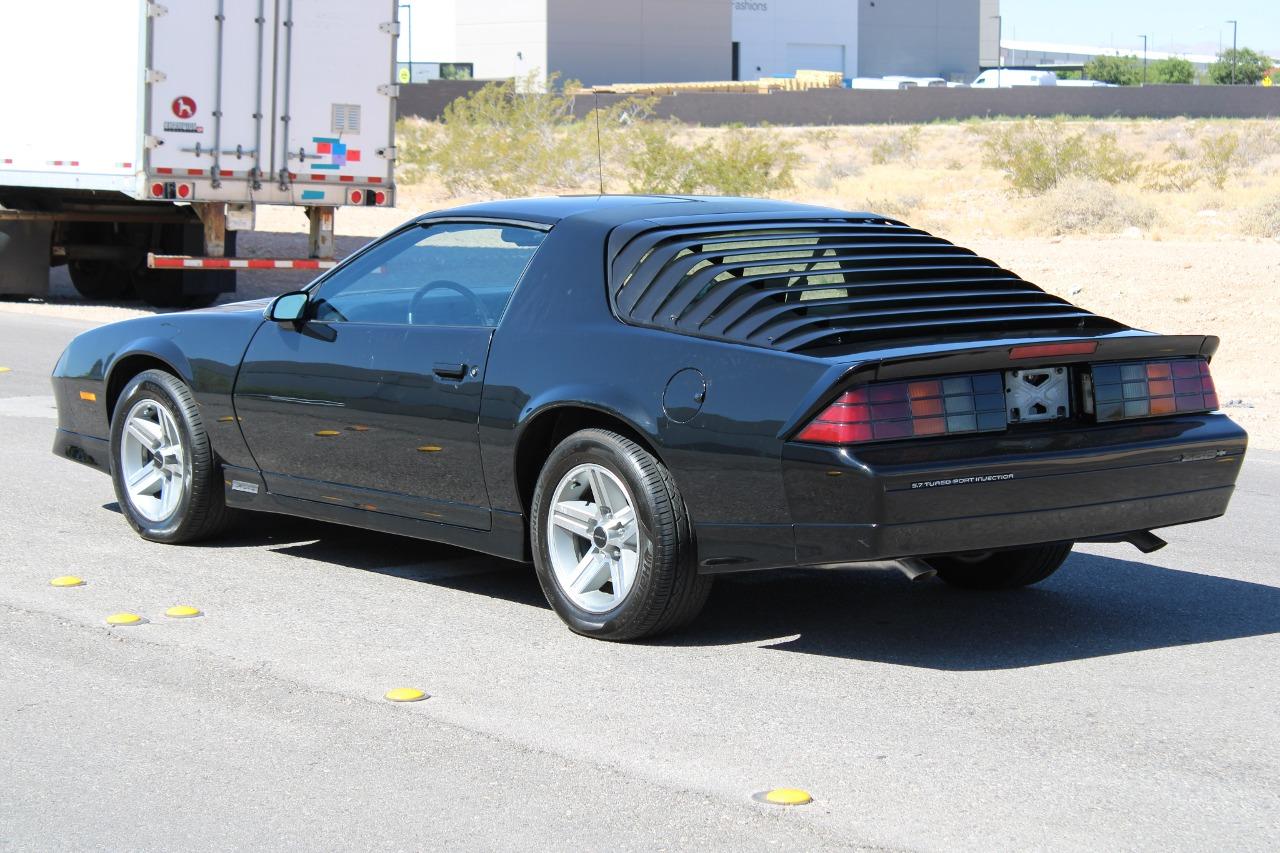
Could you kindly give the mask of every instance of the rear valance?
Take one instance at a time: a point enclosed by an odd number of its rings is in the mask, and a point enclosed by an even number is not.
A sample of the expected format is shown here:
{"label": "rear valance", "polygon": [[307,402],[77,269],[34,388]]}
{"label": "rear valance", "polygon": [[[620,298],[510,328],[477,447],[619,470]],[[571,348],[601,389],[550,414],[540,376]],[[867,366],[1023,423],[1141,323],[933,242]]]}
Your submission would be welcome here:
{"label": "rear valance", "polygon": [[631,324],[792,352],[808,352],[894,340],[984,335],[1003,337],[1005,332],[1066,334],[1127,328],[1050,294],[971,251],[898,222],[875,216],[840,219],[783,219],[694,224],[653,222],[653,227],[628,236],[612,255],[609,286],[611,302],[620,319]]}

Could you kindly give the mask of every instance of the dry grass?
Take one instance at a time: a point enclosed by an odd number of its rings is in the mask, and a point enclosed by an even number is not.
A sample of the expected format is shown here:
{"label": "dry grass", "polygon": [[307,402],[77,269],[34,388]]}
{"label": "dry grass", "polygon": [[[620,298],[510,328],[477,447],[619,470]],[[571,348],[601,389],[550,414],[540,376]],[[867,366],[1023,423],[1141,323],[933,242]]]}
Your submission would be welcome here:
{"label": "dry grass", "polygon": [[[1137,171],[1116,181],[1109,215],[1084,214],[1051,191],[1040,195],[1015,192],[1004,172],[985,163],[983,140],[1002,133],[1017,135],[1025,121],[994,119],[909,126],[770,127],[761,129],[672,127],[672,138],[685,147],[722,146],[732,136],[779,142],[799,155],[792,172],[793,187],[771,193],[774,197],[886,213],[958,239],[980,236],[1031,237],[1066,233],[1110,235],[1138,226],[1151,239],[1269,238],[1278,232],[1268,202],[1280,198],[1280,127],[1262,120],[1067,120],[1038,123],[1038,130],[1080,137],[1091,150],[1114,143],[1115,152],[1134,159]],[[403,162],[402,192],[435,205],[486,196],[469,192],[454,197],[429,173]],[[605,163],[605,190],[619,192],[643,188],[628,178],[625,162]],[[540,186],[534,192],[591,192],[597,190],[596,175],[584,174],[579,187]],[[621,135],[635,132],[624,125],[607,131]],[[420,126],[411,132],[419,139],[430,134]],[[627,146],[614,143],[605,149],[624,150]]]}

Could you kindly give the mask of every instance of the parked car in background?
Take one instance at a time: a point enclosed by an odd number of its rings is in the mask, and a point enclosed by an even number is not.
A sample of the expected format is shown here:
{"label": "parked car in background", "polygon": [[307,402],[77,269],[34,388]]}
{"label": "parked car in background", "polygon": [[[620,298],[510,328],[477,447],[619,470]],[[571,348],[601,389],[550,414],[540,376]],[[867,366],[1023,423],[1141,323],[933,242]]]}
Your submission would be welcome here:
{"label": "parked car in background", "polygon": [[53,370],[59,418],[54,453],[111,474],[123,518],[149,541],[183,543],[215,536],[237,508],[301,516],[444,542],[533,564],[548,602],[575,632],[621,641],[673,630],[696,617],[717,574],[794,567],[889,568],[971,589],[1013,588],[1040,582],[1060,567],[1077,541],[1129,542],[1145,552],[1165,544],[1151,530],[1223,515],[1245,455],[1246,434],[1219,410],[1209,366],[1218,338],[1140,331],[1067,302],[962,247],[881,215],[767,200],[697,197],[589,196],[488,202],[425,214],[373,242],[303,290],[256,302],[133,319],[92,329],[73,339]]}
{"label": "parked car in background", "polygon": [[945,79],[938,77],[920,77],[896,75],[886,75],[882,79],[895,82],[906,82],[918,87],[933,88],[945,88],[949,85]]}
{"label": "parked car in background", "polygon": [[970,85],[975,88],[1009,88],[1023,86],[1050,86],[1057,85],[1059,81],[1055,73],[1050,70],[1007,69],[989,69],[981,73]]}

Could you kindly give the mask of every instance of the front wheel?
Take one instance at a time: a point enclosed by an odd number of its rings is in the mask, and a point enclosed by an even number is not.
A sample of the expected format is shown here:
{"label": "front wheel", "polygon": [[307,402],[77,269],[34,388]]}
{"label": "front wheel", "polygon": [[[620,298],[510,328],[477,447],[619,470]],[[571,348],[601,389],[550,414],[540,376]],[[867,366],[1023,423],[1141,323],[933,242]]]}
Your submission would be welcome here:
{"label": "front wheel", "polygon": [[637,639],[675,630],[691,621],[703,609],[712,579],[698,574],[691,524],[671,473],[654,456],[632,440],[604,429],[586,429],[570,435],[549,455],[534,492],[531,521],[533,551],[539,581],[550,604],[573,631],[592,637],[617,641]]}
{"label": "front wheel", "polygon": [[953,586],[978,590],[1008,589],[1031,585],[1044,580],[1060,568],[1070,553],[1074,542],[1060,542],[1032,546],[1023,548],[972,555],[954,555],[929,558],[926,562],[937,571],[939,578]]}
{"label": "front wheel", "polygon": [[201,416],[189,387],[176,376],[157,370],[147,370],[134,377],[124,389],[114,409],[111,432],[112,478],[120,509],[133,528],[145,539],[172,544],[185,543],[212,536],[224,528],[229,518],[218,468]]}

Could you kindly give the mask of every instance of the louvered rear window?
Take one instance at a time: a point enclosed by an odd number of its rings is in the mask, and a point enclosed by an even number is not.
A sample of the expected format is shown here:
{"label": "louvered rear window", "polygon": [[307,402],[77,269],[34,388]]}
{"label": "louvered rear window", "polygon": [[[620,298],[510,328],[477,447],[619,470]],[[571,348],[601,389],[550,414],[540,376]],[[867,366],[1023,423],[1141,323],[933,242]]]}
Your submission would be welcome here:
{"label": "louvered rear window", "polygon": [[954,337],[1010,331],[1077,331],[1087,328],[1121,328],[1119,324],[1093,314],[1050,294],[969,250],[889,219],[862,218],[843,220],[796,220],[656,227],[633,236],[617,252],[612,261],[610,291],[616,313],[627,323],[789,351],[808,351],[894,339]]}

